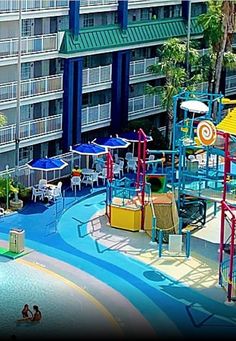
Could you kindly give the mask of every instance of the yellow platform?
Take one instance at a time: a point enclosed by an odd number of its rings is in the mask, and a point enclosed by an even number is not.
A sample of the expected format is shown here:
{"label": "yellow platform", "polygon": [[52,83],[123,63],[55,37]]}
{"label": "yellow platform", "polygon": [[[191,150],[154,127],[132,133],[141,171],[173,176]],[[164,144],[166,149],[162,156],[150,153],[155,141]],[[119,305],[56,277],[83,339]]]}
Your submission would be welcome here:
{"label": "yellow platform", "polygon": [[139,231],[141,228],[141,208],[140,202],[138,198],[128,199],[124,199],[116,197],[112,198],[112,203],[110,207],[111,208],[110,212],[111,216],[111,227],[132,231]]}
{"label": "yellow platform", "polygon": [[236,108],[231,109],[233,110],[229,110],[229,112],[221,122],[216,126],[217,130],[227,133],[228,133],[232,135],[236,135]]}

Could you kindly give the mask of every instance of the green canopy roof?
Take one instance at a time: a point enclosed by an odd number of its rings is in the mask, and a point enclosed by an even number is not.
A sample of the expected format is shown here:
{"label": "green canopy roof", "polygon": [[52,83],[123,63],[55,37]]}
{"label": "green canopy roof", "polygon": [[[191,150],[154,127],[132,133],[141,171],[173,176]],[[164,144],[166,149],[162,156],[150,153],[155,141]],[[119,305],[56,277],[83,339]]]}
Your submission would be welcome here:
{"label": "green canopy roof", "polygon": [[[70,31],[66,31],[61,45],[60,52],[62,54],[70,56],[74,54],[78,55],[87,52],[102,50],[111,51],[118,49],[124,48],[124,49],[142,46],[145,44],[154,44],[165,40],[172,37],[186,37],[187,33],[186,21],[181,18],[176,19],[154,20],[129,24],[127,30],[122,31],[119,25],[112,25],[108,26],[84,28],[80,30],[80,35],[73,35]],[[202,34],[202,29],[197,23],[196,18],[192,18],[191,23],[191,35],[198,35]]]}

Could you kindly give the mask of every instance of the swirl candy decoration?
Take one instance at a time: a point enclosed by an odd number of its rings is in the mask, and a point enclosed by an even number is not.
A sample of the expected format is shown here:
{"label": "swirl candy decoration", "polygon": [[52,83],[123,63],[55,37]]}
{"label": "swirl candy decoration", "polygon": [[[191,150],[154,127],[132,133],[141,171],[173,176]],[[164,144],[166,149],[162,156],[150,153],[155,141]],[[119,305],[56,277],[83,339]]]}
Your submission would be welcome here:
{"label": "swirl candy decoration", "polygon": [[199,123],[197,127],[197,136],[201,144],[207,146],[212,145],[215,143],[217,135],[216,127],[215,126],[212,122],[208,120],[204,120]]}

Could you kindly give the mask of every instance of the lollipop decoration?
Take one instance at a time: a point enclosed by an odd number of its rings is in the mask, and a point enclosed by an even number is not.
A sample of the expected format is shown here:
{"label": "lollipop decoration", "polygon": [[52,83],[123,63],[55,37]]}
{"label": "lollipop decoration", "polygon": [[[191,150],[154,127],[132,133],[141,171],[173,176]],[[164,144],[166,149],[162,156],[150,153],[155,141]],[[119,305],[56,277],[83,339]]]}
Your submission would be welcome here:
{"label": "lollipop decoration", "polygon": [[216,128],[214,124],[210,121],[208,120],[204,120],[199,123],[197,127],[197,136],[201,144],[207,146],[212,145],[215,143],[217,135]]}

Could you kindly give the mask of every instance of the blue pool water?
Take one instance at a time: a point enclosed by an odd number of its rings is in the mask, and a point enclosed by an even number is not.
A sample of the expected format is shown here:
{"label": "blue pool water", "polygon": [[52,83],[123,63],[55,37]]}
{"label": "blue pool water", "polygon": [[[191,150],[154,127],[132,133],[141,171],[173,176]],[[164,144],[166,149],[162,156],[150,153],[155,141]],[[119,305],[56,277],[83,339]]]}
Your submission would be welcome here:
{"label": "blue pool water", "polygon": [[[158,336],[171,336],[180,334],[186,337],[193,333],[198,337],[217,334],[222,336],[236,331],[235,316],[235,308],[226,306],[217,302],[194,290],[185,286],[174,280],[167,275],[137,260],[128,257],[116,250],[108,250],[100,244],[99,248],[97,242],[87,232],[87,221],[99,210],[104,209],[105,201],[105,194],[99,194],[89,198],[73,206],[63,214],[57,226],[57,233],[45,234],[45,225],[51,221],[47,209],[43,212],[32,214],[20,214],[14,217],[14,225],[23,227],[26,231],[27,245],[45,254],[66,262],[85,271],[95,277],[104,282],[127,298],[142,314],[151,324]],[[13,223],[13,218],[11,216],[3,222],[0,238],[6,239],[9,229]]]}

